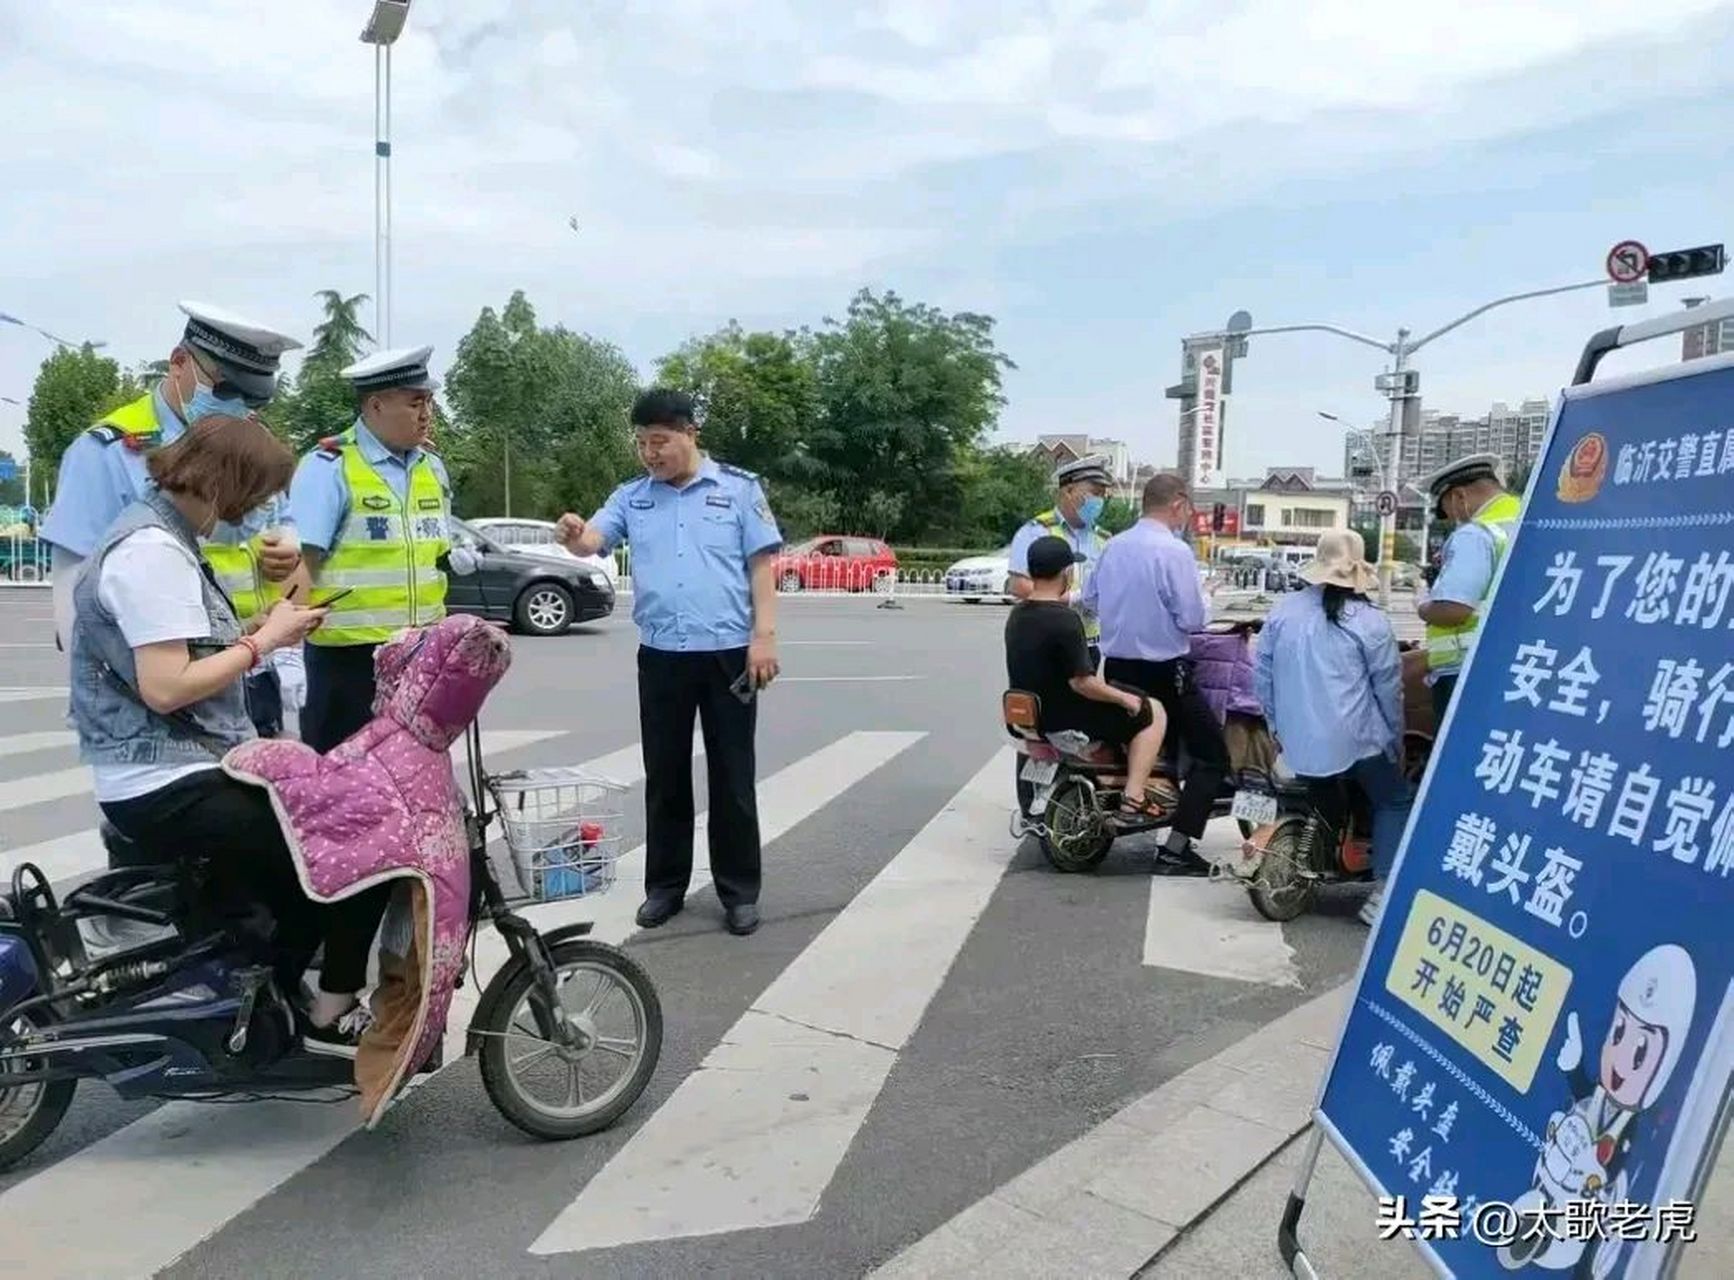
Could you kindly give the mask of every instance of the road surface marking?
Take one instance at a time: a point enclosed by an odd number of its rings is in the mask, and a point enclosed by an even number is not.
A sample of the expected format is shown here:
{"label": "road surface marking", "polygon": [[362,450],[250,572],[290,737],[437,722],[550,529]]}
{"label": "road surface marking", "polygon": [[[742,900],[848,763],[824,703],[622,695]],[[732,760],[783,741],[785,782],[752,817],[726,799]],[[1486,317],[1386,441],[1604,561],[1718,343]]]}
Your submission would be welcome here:
{"label": "road surface marking", "polygon": [[1010,748],[1002,749],[879,873],[768,987],[699,1066],[531,1246],[533,1254],[552,1254],[803,1222],[811,1218],[904,1047],[916,1029],[1016,852],[1017,842],[1007,837],[1004,769]]}
{"label": "road surface marking", "polygon": [[64,687],[10,687],[0,689],[0,704],[38,700],[65,699],[70,691]]}
{"label": "road surface marking", "polygon": [[33,753],[77,746],[76,734],[65,731],[46,731],[44,732],[22,733],[0,738],[0,757]]}
{"label": "road surface marking", "polygon": [[1293,950],[1285,939],[1282,926],[1259,917],[1241,887],[1202,879],[1156,876],[1151,879],[1143,953],[1143,964],[1232,980],[1283,987],[1301,987]]}
{"label": "road surface marking", "polygon": [[832,676],[779,676],[774,684],[791,683],[847,683],[906,682],[925,678],[918,675],[834,675]]}
{"label": "road surface marking", "polygon": [[89,766],[82,765],[66,769],[22,777],[0,783],[0,813],[91,792],[92,776]]}
{"label": "road surface marking", "polygon": [[[919,733],[857,731],[793,763],[760,782],[757,787],[761,845],[765,847],[926,735]],[[641,901],[646,849],[642,844],[625,853],[618,863],[614,890],[599,897],[528,906],[521,913],[543,932],[587,920],[594,922],[590,937],[617,945],[638,932],[635,916]],[[505,943],[497,932],[485,929],[476,936],[476,970],[455,993],[445,1038],[445,1060],[448,1064],[462,1056],[467,1025],[482,992],[507,955]],[[708,862],[695,856],[688,897],[698,893],[711,883]],[[695,851],[701,853],[709,815],[701,812],[695,820]],[[631,781],[642,781],[642,769]]]}

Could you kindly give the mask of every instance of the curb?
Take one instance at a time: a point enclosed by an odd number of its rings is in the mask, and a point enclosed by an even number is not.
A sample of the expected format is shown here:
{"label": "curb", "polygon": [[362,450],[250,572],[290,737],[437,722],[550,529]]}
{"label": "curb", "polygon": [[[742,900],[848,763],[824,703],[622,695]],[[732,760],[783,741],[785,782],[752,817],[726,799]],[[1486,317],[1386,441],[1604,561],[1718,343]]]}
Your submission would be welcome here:
{"label": "curb", "polygon": [[1284,1014],[1212,1058],[1191,1067],[1003,1185],[869,1274],[879,1280],[962,1280],[966,1277],[1114,1278],[1142,1276],[1187,1232],[1310,1127],[1316,1098],[1347,1007],[1353,983],[1345,982]]}

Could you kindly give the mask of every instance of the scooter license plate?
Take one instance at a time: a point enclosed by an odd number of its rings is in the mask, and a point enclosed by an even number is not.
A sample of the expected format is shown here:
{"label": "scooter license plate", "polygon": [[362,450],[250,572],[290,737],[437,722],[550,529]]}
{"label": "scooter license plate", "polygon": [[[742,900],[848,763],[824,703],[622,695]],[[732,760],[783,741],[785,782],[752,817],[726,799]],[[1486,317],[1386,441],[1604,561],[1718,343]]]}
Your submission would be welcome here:
{"label": "scooter license plate", "polygon": [[1275,821],[1278,813],[1278,802],[1274,795],[1257,791],[1241,790],[1234,795],[1231,812],[1233,818],[1259,827]]}
{"label": "scooter license plate", "polygon": [[1032,758],[1026,761],[1021,772],[1021,779],[1038,787],[1044,787],[1053,781],[1057,773],[1059,760],[1041,760]]}

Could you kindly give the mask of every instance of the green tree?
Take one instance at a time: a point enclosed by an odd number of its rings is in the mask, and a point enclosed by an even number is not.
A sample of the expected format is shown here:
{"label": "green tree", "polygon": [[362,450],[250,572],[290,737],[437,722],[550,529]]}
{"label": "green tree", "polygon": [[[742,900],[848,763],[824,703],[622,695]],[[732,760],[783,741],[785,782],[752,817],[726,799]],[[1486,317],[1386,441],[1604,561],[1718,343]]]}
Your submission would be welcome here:
{"label": "green tree", "polygon": [[1508,480],[1507,487],[1509,491],[1521,497],[1526,491],[1534,464],[1532,462],[1522,464],[1514,470]]}
{"label": "green tree", "polygon": [[360,323],[359,310],[369,297],[365,294],[345,295],[330,289],[315,293],[321,304],[323,319],[313,330],[314,342],[293,383],[282,385],[278,397],[259,415],[276,434],[300,452],[311,448],[321,439],[347,429],[357,414],[352,386],[340,371],[357,360],[373,338]]}
{"label": "green tree", "polygon": [[939,524],[944,505],[959,499],[964,452],[987,437],[1003,404],[1001,371],[1015,366],[994,344],[992,318],[972,313],[946,314],[928,305],[907,303],[892,291],[880,296],[865,288],[854,297],[843,321],[829,319],[809,340],[818,388],[819,412],[806,436],[810,478],[835,501],[841,526],[848,531],[905,540]]}
{"label": "green tree", "polygon": [[1129,528],[1141,517],[1139,507],[1127,499],[1115,497],[1107,500],[1097,524],[1098,529],[1105,534],[1112,536]]}
{"label": "green tree", "polygon": [[693,340],[658,362],[657,383],[693,393],[700,414],[705,448],[716,456],[755,472],[770,481],[792,478],[801,470],[796,454],[820,408],[816,373],[808,345],[795,333],[746,332],[733,320],[723,330]]}
{"label": "green tree", "polygon": [[632,364],[611,344],[558,327],[542,329],[522,291],[516,291],[500,313],[486,307],[461,342],[446,381],[453,416],[446,455],[461,508],[471,513],[553,515],[563,508],[590,512],[635,467],[627,419],[638,384]]}
{"label": "green tree", "polygon": [[958,453],[957,472],[960,493],[952,522],[937,521],[922,533],[920,540],[929,545],[964,547],[1004,547],[1022,524],[1053,503],[1051,468],[1023,447],[1000,447],[985,449],[970,447]]}
{"label": "green tree", "polygon": [[62,347],[44,361],[39,370],[26,408],[25,439],[34,467],[40,467],[47,476],[56,472],[64,451],[77,436],[110,411],[143,393],[139,383],[122,373],[117,361],[97,354],[88,344],[80,348]]}

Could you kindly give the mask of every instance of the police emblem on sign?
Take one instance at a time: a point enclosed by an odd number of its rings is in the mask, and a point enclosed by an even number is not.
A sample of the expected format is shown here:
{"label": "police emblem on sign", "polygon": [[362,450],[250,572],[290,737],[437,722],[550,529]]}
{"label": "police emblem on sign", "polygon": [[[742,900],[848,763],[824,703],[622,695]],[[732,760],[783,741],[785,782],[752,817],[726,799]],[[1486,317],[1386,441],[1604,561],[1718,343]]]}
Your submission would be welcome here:
{"label": "police emblem on sign", "polygon": [[1558,498],[1563,502],[1575,504],[1585,502],[1596,496],[1606,477],[1608,458],[1607,440],[1599,433],[1591,432],[1580,439],[1573,448],[1561,468],[1556,491]]}
{"label": "police emblem on sign", "polygon": [[370,516],[365,518],[365,525],[368,539],[375,541],[384,541],[390,538],[390,522],[388,518],[377,516]]}

